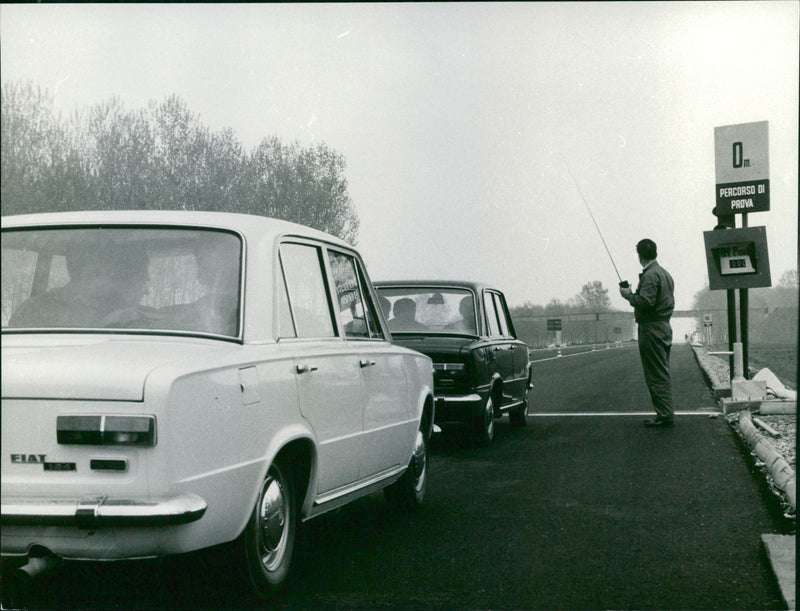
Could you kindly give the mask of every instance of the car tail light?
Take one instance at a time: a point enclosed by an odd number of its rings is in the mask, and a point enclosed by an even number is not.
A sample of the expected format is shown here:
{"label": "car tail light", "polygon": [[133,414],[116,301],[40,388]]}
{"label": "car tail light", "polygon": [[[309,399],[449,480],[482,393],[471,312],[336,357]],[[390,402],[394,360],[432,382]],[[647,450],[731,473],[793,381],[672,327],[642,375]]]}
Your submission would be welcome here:
{"label": "car tail light", "polygon": [[57,417],[57,440],[60,445],[113,445],[136,446],[154,446],[156,442],[156,434],[155,417],[151,415],[144,416],[76,415],[67,415]]}
{"label": "car tail light", "polygon": [[434,371],[447,374],[454,375],[463,374],[465,370],[465,365],[462,363],[434,363]]}
{"label": "car tail light", "polygon": [[439,387],[453,387],[458,383],[464,380],[466,372],[466,365],[462,363],[446,362],[448,363],[434,363],[434,378],[435,384]]}

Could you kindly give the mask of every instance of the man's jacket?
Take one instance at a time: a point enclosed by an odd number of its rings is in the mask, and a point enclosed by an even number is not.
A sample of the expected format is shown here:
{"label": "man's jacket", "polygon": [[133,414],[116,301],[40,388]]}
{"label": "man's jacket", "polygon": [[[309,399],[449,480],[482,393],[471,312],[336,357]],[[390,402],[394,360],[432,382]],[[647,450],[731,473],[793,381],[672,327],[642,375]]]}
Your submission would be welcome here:
{"label": "man's jacket", "polygon": [[637,323],[644,323],[660,321],[669,321],[674,309],[674,281],[670,274],[655,261],[645,267],[639,277],[639,282],[637,288],[630,301],[634,308],[635,319]]}

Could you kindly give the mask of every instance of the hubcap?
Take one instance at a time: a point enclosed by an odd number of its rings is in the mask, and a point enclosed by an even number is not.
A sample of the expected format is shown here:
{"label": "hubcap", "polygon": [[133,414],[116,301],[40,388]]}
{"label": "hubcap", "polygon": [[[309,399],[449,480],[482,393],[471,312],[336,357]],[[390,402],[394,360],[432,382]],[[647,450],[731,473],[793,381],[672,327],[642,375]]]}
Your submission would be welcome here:
{"label": "hubcap", "polygon": [[420,492],[424,486],[426,475],[426,448],[423,433],[418,430],[416,438],[414,452],[412,459],[412,471],[414,478],[414,487],[417,492]]}
{"label": "hubcap", "polygon": [[487,437],[491,438],[493,434],[494,424],[494,416],[493,403],[491,397],[487,401],[485,411],[485,425]]}
{"label": "hubcap", "polygon": [[289,508],[289,503],[284,486],[281,481],[270,474],[265,482],[259,509],[259,545],[262,565],[268,570],[273,570],[282,560],[288,538],[287,525],[287,519]]}

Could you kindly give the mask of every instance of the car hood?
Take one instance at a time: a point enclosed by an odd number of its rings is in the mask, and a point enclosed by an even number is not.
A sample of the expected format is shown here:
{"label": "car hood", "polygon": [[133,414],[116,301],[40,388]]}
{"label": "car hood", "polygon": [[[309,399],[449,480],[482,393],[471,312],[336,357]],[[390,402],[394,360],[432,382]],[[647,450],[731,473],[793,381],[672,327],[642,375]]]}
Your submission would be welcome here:
{"label": "car hood", "polygon": [[55,335],[44,337],[40,336],[4,336],[2,354],[2,397],[26,399],[68,399],[143,401],[145,380],[150,372],[163,365],[206,352],[217,352],[225,348],[204,342],[161,338],[144,340],[117,336],[68,337]]}

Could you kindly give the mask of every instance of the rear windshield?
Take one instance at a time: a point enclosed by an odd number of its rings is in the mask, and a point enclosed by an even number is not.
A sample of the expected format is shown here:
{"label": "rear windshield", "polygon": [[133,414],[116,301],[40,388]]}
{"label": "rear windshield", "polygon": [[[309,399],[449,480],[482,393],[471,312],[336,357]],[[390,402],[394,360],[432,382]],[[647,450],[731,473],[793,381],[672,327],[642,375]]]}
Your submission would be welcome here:
{"label": "rear windshield", "polygon": [[242,242],[237,235],[227,232],[195,229],[112,227],[77,227],[73,228],[8,230],[2,231],[2,330],[64,330],[78,332],[85,330],[151,330],[239,336]]}
{"label": "rear windshield", "polygon": [[409,333],[413,334],[422,333],[450,334],[461,335],[477,335],[474,295],[470,290],[457,288],[389,287],[382,287],[378,289],[383,310],[387,318],[390,331],[395,334]]}

